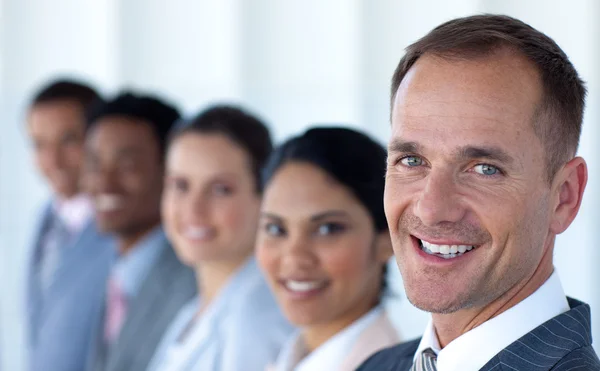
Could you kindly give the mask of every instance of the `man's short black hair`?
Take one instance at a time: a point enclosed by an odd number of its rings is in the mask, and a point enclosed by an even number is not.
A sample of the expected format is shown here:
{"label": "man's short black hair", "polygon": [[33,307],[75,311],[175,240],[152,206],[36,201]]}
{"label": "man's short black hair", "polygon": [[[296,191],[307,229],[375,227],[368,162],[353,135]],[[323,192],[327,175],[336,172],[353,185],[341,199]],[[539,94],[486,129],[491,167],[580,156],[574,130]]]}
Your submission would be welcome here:
{"label": "man's short black hair", "polygon": [[91,129],[97,125],[100,119],[110,116],[122,116],[137,120],[147,124],[151,127],[158,141],[160,147],[161,153],[165,152],[168,137],[171,130],[180,117],[180,113],[176,107],[154,96],[146,95],[141,95],[128,91],[121,93],[114,98],[96,106],[88,112],[87,119],[87,130]]}

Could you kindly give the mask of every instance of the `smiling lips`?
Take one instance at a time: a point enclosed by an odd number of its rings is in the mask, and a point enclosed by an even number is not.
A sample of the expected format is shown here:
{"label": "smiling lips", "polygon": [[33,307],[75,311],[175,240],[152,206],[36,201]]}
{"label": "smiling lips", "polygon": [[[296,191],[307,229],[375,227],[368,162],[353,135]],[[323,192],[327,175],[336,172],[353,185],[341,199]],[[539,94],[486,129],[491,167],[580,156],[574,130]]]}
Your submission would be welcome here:
{"label": "smiling lips", "polygon": [[297,299],[306,299],[314,296],[320,293],[329,285],[329,281],[325,280],[301,280],[287,279],[283,279],[279,282],[284,288],[287,292]]}
{"label": "smiling lips", "polygon": [[183,230],[183,236],[187,239],[196,242],[205,242],[210,240],[214,237],[215,233],[214,228],[207,227],[201,226],[186,226]]}
{"label": "smiling lips", "polygon": [[478,246],[472,245],[448,245],[444,244],[440,245],[431,243],[424,240],[419,239],[419,243],[421,250],[430,255],[434,255],[446,259],[452,259],[463,255],[476,248]]}

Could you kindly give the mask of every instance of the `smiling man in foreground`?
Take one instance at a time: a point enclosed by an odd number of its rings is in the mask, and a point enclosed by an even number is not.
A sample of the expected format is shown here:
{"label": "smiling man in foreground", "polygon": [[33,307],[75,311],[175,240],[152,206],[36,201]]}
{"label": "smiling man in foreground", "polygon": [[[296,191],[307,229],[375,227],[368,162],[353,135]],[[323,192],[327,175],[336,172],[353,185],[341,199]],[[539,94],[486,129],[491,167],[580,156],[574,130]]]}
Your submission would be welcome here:
{"label": "smiling man in foreground", "polygon": [[392,81],[392,136],[390,142],[384,204],[392,236],[394,250],[409,300],[418,308],[433,313],[422,339],[382,351],[366,362],[359,370],[565,370],[569,369],[600,370],[600,362],[591,345],[589,305],[566,297],[552,263],[555,236],[568,228],[578,212],[587,180],[587,168],[584,159],[575,156],[580,136],[585,96],[583,83],[565,54],[551,39],[520,21],[504,16],[483,15],[457,19],[443,24],[409,47],[397,68]]}

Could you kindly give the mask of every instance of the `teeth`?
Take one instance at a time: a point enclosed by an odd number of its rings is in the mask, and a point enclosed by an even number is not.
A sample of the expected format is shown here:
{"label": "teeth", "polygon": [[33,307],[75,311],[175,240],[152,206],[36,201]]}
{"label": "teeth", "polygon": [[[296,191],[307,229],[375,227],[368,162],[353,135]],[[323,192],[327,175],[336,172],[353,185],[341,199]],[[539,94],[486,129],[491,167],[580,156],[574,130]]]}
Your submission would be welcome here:
{"label": "teeth", "polygon": [[112,211],[118,209],[122,206],[123,200],[121,196],[108,194],[102,194],[95,197],[95,202],[96,208],[100,211]]}
{"label": "teeth", "polygon": [[184,231],[184,236],[187,238],[195,240],[204,240],[209,239],[212,235],[212,231],[210,228],[204,227],[187,227]]}
{"label": "teeth", "polygon": [[439,245],[433,244],[423,240],[420,240],[422,246],[422,250],[429,254],[436,254],[441,257],[448,259],[454,258],[463,254],[468,251],[472,250],[475,247],[471,245]]}
{"label": "teeth", "polygon": [[285,285],[289,290],[299,292],[306,292],[317,289],[325,285],[323,281],[302,281],[286,280]]}

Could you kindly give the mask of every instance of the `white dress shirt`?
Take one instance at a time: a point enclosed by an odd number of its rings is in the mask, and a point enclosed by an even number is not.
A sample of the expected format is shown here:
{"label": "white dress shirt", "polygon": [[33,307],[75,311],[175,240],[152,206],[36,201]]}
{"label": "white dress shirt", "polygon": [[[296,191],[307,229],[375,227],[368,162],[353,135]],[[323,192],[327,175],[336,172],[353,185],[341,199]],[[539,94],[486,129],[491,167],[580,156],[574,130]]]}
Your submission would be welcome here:
{"label": "white dress shirt", "polygon": [[85,226],[91,219],[93,215],[93,207],[92,202],[88,196],[84,194],[80,194],[69,199],[63,200],[53,200],[53,208],[55,212],[68,229],[71,235],[77,234],[81,232]]}
{"label": "white dress shirt", "polygon": [[296,333],[286,344],[278,357],[275,369],[277,371],[319,371],[326,370],[333,371],[338,370],[362,332],[367,328],[384,312],[382,306],[377,306],[328,340],[323,344],[313,351],[309,353],[306,348],[300,333]]}
{"label": "white dress shirt", "polygon": [[460,336],[441,349],[432,321],[429,321],[415,356],[415,361],[425,349],[430,348],[437,354],[437,371],[454,371],[479,370],[500,351],[545,322],[569,310],[569,306],[557,272],[555,271],[545,283],[526,299],[497,316],[489,320]]}

